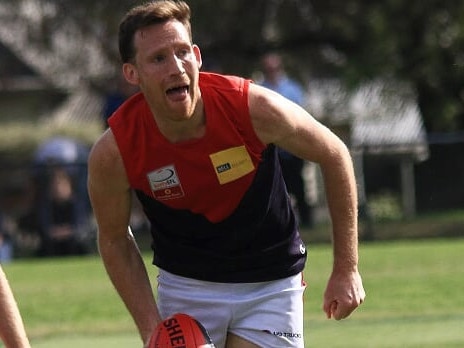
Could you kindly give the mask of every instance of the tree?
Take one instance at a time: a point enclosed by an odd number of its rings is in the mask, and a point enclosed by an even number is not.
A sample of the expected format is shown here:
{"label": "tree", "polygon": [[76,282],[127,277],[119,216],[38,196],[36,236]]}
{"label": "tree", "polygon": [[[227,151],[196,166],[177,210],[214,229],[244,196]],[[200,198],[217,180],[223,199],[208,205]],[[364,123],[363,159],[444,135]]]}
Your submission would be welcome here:
{"label": "tree", "polygon": [[[464,3],[460,1],[445,1],[435,0],[423,1],[413,0],[409,1],[390,0],[381,2],[359,1],[357,9],[353,9],[342,18],[350,18],[346,31],[352,32],[350,48],[333,45],[346,59],[337,71],[348,80],[355,80],[377,76],[390,76],[410,82],[416,89],[420,107],[424,116],[426,127],[429,131],[456,131],[464,128],[464,21]],[[326,26],[329,31],[334,29],[334,24],[328,16]]]}
{"label": "tree", "polygon": [[[259,56],[266,50],[281,50],[290,64],[290,71],[302,80],[323,76],[339,76],[349,86],[354,86],[367,79],[383,77],[399,79],[410,83],[415,88],[428,131],[454,131],[464,129],[464,2],[457,0],[387,0],[380,2],[365,0],[221,0],[187,0],[193,11],[194,40],[202,47],[206,67],[229,73],[251,76],[256,69]],[[95,81],[118,70],[119,62],[117,50],[117,25],[124,12],[133,5],[143,1],[125,0],[120,1],[102,0],[1,0],[0,15],[2,22],[0,38],[5,38],[4,31],[16,24],[16,33],[27,31],[25,43],[36,50],[31,62],[43,56],[44,65],[57,77],[73,70],[77,76]]]}

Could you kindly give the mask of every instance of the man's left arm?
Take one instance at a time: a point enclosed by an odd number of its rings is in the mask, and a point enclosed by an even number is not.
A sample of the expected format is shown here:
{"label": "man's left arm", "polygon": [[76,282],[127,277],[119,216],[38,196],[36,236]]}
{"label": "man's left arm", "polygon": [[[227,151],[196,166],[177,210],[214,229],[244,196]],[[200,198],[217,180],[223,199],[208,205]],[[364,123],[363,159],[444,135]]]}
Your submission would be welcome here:
{"label": "man's left arm", "polygon": [[322,172],[328,205],[331,217],[333,229],[333,269],[325,292],[323,308],[329,318],[341,319],[346,317],[364,300],[365,294],[358,268],[357,190],[352,160],[346,145],[332,131],[315,119],[302,107],[275,93],[252,84],[250,88],[249,103],[251,119],[255,130],[259,138],[266,144],[272,143],[296,156],[319,165]]}
{"label": "man's left arm", "polygon": [[323,308],[328,318],[339,320],[348,317],[364,300],[365,294],[358,268],[358,235],[357,190],[351,157],[346,147],[341,141],[336,141],[340,143],[334,147],[338,150],[332,152],[321,165],[322,174],[324,178],[327,200],[332,222],[333,267],[324,296]]}

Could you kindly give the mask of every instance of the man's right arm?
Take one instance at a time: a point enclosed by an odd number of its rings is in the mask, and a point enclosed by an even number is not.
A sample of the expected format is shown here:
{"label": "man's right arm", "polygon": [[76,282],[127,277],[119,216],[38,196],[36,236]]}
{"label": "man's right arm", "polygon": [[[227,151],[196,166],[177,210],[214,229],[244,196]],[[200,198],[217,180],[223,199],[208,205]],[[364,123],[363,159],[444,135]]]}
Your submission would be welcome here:
{"label": "man's right arm", "polygon": [[107,130],[94,146],[89,157],[88,163],[89,167],[88,186],[91,201],[98,228],[98,243],[99,251],[108,274],[114,286],[133,318],[143,341],[147,343],[153,329],[161,319],[156,305],[147,271],[134,238],[128,227],[131,209],[131,193],[121,156],[111,130]]}

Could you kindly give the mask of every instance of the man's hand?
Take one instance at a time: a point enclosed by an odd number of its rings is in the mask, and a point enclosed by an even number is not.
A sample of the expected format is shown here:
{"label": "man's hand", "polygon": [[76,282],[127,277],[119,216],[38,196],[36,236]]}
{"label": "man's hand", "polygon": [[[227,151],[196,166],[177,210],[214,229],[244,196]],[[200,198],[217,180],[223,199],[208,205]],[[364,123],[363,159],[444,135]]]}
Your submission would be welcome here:
{"label": "man's hand", "polygon": [[361,276],[357,270],[350,272],[344,272],[344,273],[333,271],[324,294],[324,303],[323,307],[328,319],[335,318],[333,319],[340,320],[346,318],[364,301],[366,295],[362,283]]}

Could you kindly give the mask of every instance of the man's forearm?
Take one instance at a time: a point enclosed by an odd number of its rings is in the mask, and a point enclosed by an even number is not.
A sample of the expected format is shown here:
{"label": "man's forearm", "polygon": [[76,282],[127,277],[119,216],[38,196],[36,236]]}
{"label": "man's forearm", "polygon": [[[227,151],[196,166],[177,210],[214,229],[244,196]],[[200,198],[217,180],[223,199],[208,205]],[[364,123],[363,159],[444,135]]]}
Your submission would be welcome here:
{"label": "man's forearm", "polygon": [[99,238],[99,247],[101,256],[108,274],[115,288],[132,316],[135,323],[144,342],[151,333],[154,327],[161,319],[155,301],[146,268],[135,241],[129,232],[126,239],[115,242]]}
{"label": "man's forearm", "polygon": [[358,207],[356,183],[352,163],[347,151],[337,162],[336,168],[333,167],[329,170],[325,170],[324,174],[328,206],[331,216],[333,232],[332,236],[334,252],[334,267],[356,268],[358,263]]}

